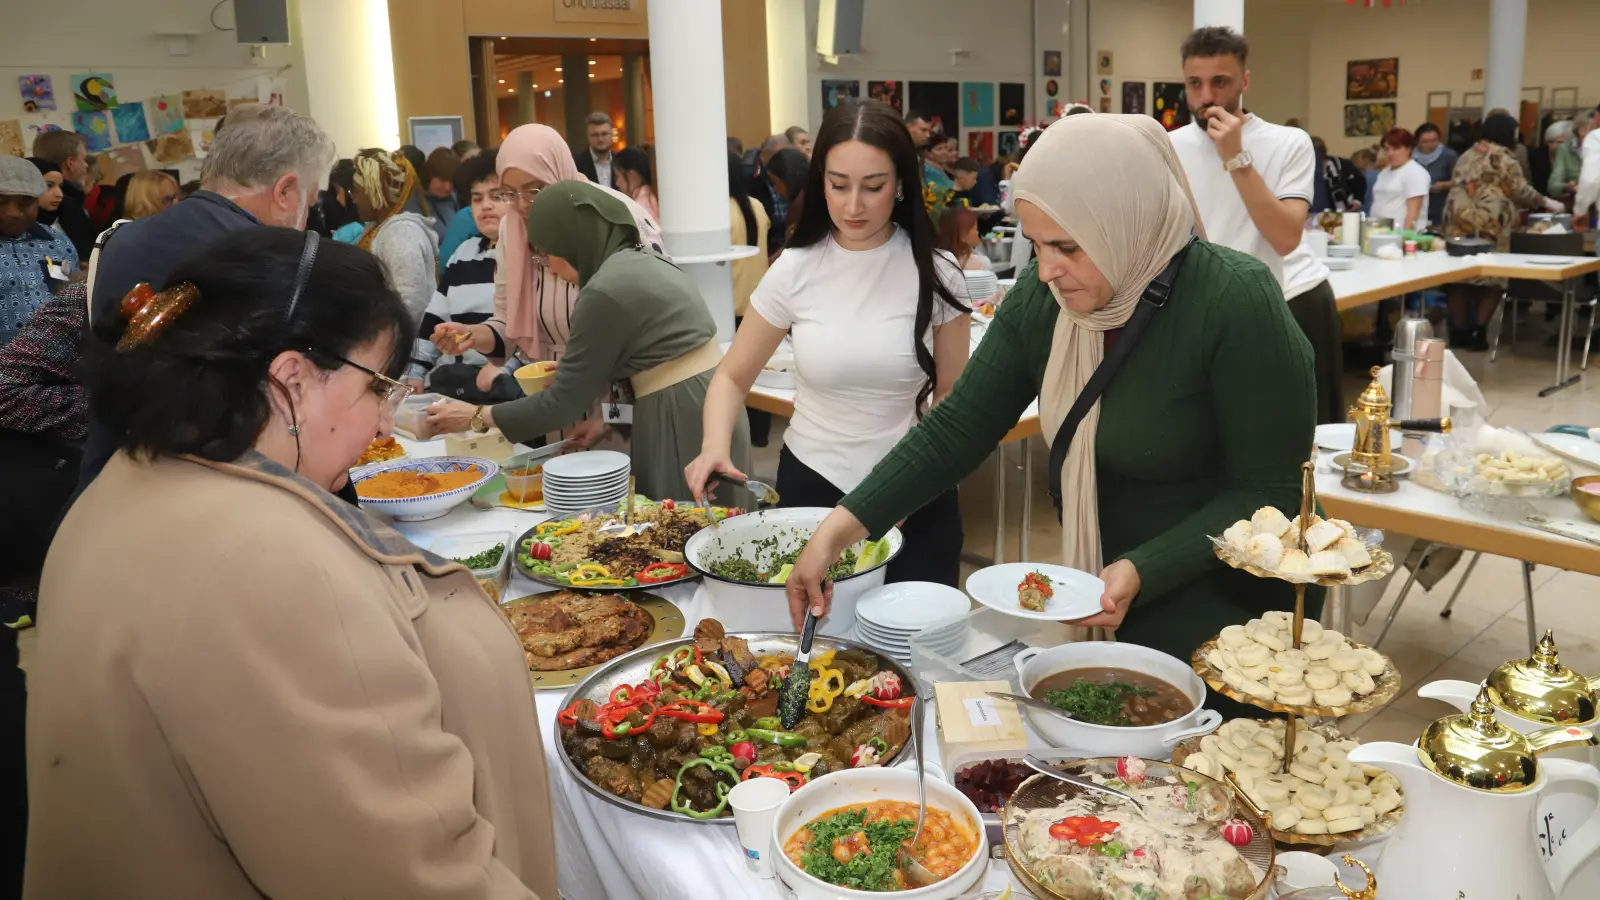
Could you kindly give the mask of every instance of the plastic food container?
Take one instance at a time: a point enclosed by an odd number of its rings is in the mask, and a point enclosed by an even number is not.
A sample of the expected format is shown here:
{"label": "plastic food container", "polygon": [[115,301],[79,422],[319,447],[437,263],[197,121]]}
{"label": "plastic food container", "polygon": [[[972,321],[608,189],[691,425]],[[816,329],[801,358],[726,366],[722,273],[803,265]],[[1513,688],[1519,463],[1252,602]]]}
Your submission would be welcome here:
{"label": "plastic food container", "polygon": [[472,573],[493,600],[500,603],[509,578],[509,562],[514,552],[515,533],[508,531],[487,531],[446,535],[435,542],[430,551],[448,560],[465,559],[501,544],[504,548],[498,563],[494,566],[473,569]]}
{"label": "plastic food container", "polygon": [[541,464],[524,462],[513,456],[501,471],[507,494],[511,499],[523,504],[535,504],[543,501],[543,469]]}
{"label": "plastic food container", "polygon": [[1014,660],[1017,653],[1028,647],[1048,648],[1071,641],[1070,627],[1066,624],[1011,616],[986,607],[960,617],[931,625],[910,637],[911,669],[921,685],[929,686],[942,681],[1007,681],[1014,693],[1022,693]]}
{"label": "plastic food container", "polygon": [[432,436],[424,432],[423,425],[427,408],[442,398],[438,393],[423,393],[408,396],[394,415],[394,430],[402,435],[413,439],[424,440]]}

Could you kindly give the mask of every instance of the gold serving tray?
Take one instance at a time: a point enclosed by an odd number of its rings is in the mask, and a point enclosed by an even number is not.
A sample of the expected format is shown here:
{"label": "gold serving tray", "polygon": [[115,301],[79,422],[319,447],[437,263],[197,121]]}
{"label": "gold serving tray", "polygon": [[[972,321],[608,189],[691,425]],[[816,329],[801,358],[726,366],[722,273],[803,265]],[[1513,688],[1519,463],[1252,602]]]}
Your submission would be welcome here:
{"label": "gold serving tray", "polygon": [[[686,625],[683,614],[675,605],[660,596],[636,590],[626,595],[654,619],[654,628],[640,645],[613,658],[619,658],[638,649],[683,637]],[[612,661],[607,661],[588,666],[560,671],[529,671],[530,682],[534,690],[564,688],[577,684],[598,668]],[[510,607],[538,602],[544,596],[564,590],[581,593],[574,589],[564,588],[533,594],[503,602],[501,606]]]}
{"label": "gold serving tray", "polygon": [[[1391,658],[1385,657],[1386,666],[1383,673],[1374,678],[1375,690],[1343,707],[1291,706],[1257,698],[1239,691],[1228,685],[1206,659],[1206,654],[1219,646],[1217,637],[1213,637],[1196,649],[1191,658],[1191,665],[1211,689],[1235,701],[1266,710],[1300,716],[1315,716],[1335,718],[1369,712],[1387,705],[1400,694],[1402,683],[1401,677]],[[1370,649],[1365,645],[1350,641],[1351,646],[1356,649]]]}
{"label": "gold serving tray", "polygon": [[1214,549],[1218,558],[1230,567],[1245,571],[1257,577],[1275,579],[1298,585],[1313,584],[1328,587],[1339,587],[1359,585],[1385,577],[1393,572],[1395,564],[1392,554],[1381,548],[1370,549],[1372,562],[1346,577],[1320,577],[1304,581],[1299,581],[1259,567],[1251,563],[1231,547],[1214,540]]}
{"label": "gold serving tray", "polygon": [[[1275,840],[1286,845],[1330,848],[1343,844],[1366,841],[1387,833],[1397,826],[1405,807],[1401,806],[1380,817],[1371,825],[1357,831],[1320,835],[1303,834],[1295,831],[1271,828],[1271,811],[1254,809],[1267,824]],[[1173,764],[1181,766],[1190,754],[1201,751],[1201,736],[1184,739],[1173,747]],[[1310,729],[1333,741],[1347,738],[1332,724],[1322,724]],[[1228,782],[1246,803],[1254,808],[1254,804],[1233,780],[1230,773]]]}

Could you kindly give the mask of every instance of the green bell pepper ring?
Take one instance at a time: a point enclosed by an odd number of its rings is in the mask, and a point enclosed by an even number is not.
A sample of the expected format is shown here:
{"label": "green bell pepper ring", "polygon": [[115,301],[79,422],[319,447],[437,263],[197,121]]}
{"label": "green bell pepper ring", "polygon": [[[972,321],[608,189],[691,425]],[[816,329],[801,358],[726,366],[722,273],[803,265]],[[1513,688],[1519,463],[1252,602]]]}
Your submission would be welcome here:
{"label": "green bell pepper ring", "polygon": [[1097,845],[1096,849],[1099,854],[1108,858],[1119,859],[1125,855],[1126,850],[1123,844],[1113,841]]}
{"label": "green bell pepper ring", "polygon": [[[702,757],[690,760],[681,767],[676,776],[670,801],[670,808],[674,811],[698,819],[710,819],[718,816],[727,808],[727,796],[733,785],[740,783],[740,775],[731,765]],[[714,773],[725,775],[734,783],[730,785],[719,779],[716,786],[719,801],[717,805],[709,810],[699,811],[695,810],[686,799],[680,799],[680,792],[684,773],[693,767],[702,765],[711,768]]]}
{"label": "green bell pepper ring", "polygon": [[781,728],[781,722],[779,718],[774,716],[758,718],[754,723],[755,727],[762,729],[773,730],[777,730]]}
{"label": "green bell pepper ring", "polygon": [[736,729],[724,733],[723,737],[725,744],[730,747],[748,739],[745,731],[741,729]]}
{"label": "green bell pepper ring", "polygon": [[761,728],[746,729],[745,735],[749,739],[777,745],[784,748],[791,749],[807,746],[807,738],[803,735],[794,733]]}

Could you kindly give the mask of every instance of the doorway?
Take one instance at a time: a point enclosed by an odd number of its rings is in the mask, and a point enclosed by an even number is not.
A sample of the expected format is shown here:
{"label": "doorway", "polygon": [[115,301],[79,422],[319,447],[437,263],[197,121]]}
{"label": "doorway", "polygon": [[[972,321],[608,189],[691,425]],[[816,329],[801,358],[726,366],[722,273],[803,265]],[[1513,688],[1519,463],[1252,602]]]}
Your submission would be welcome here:
{"label": "doorway", "polygon": [[484,146],[497,146],[511,129],[530,122],[542,123],[561,133],[571,147],[582,146],[584,139],[584,120],[592,111],[608,113],[614,126],[613,148],[653,145],[652,100],[648,70],[648,41],[644,39],[506,37],[471,37],[474,103],[477,112],[477,140]]}

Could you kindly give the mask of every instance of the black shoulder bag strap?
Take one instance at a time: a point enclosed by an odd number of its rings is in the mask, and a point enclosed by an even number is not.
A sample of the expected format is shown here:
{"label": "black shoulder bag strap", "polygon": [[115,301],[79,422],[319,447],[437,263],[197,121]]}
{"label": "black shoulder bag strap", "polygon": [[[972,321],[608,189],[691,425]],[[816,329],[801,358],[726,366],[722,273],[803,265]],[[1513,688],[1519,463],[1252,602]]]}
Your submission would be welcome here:
{"label": "black shoulder bag strap", "polygon": [[1070,445],[1081,422],[1104,391],[1156,311],[1166,304],[1186,254],[1197,238],[1193,235],[1143,291],[1138,306],[1126,324],[1111,351],[1107,353],[1078,396],[1058,429],[1050,449],[1049,488],[1059,521],[1063,508],[1061,473]]}

